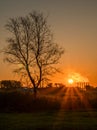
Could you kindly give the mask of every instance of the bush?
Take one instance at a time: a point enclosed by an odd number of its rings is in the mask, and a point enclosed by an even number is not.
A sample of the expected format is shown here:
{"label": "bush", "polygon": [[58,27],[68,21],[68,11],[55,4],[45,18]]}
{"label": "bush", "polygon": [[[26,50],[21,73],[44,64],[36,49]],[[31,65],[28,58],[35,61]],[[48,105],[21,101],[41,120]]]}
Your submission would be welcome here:
{"label": "bush", "polygon": [[49,97],[42,96],[41,98],[41,96],[37,96],[36,100],[33,95],[34,94],[32,94],[28,92],[24,93],[25,92],[19,92],[15,91],[13,92],[0,92],[0,112],[31,112],[36,111],[51,110],[55,110],[60,108],[60,102],[57,100],[53,98],[53,99]]}

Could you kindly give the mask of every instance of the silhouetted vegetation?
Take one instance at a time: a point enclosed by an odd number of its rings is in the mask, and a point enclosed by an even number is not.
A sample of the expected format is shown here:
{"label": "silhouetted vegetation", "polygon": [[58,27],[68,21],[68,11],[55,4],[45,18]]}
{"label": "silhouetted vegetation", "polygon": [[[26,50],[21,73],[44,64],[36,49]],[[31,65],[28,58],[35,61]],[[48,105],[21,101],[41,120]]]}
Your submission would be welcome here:
{"label": "silhouetted vegetation", "polygon": [[29,91],[24,91],[23,92],[24,88],[15,90],[13,91],[9,90],[9,91],[4,90],[0,90],[0,112],[24,112],[47,111],[52,110],[50,111],[57,110],[61,110],[59,109],[66,110],[88,110],[88,109],[92,110],[97,109],[97,89],[95,89],[88,91],[84,91],[78,88],[54,87],[50,87],[46,88],[39,88],[38,91],[38,95],[36,99],[34,98],[33,91],[30,91],[30,88]]}
{"label": "silhouetted vegetation", "polygon": [[35,99],[33,94],[29,92],[23,92],[17,91],[11,92],[13,91],[9,92],[7,91],[5,92],[0,92],[0,112],[32,112],[37,111],[50,110],[54,110],[58,109],[60,105],[58,101],[53,98],[49,97],[44,97],[46,96],[40,97],[39,96]]}
{"label": "silhouetted vegetation", "polygon": [[10,80],[2,80],[1,82],[0,80],[0,85],[1,89],[12,89],[21,88],[22,86],[22,85],[20,81]]}

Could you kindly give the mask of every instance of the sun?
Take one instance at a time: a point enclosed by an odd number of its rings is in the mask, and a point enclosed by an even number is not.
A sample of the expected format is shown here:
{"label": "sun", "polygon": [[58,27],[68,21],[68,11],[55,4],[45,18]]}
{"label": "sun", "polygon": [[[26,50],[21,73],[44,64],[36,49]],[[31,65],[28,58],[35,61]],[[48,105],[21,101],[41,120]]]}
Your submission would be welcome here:
{"label": "sun", "polygon": [[68,79],[68,83],[71,84],[75,83],[74,82],[74,80],[72,79]]}

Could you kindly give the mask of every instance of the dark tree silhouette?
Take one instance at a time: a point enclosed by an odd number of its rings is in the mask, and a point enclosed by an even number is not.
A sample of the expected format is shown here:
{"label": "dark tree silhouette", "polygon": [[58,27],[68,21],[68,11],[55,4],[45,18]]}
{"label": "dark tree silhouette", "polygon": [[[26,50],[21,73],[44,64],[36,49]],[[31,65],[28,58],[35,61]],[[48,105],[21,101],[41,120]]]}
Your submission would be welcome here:
{"label": "dark tree silhouette", "polygon": [[8,40],[8,45],[5,49],[5,58],[7,62],[18,65],[17,66],[17,69],[14,71],[19,72],[20,72],[24,75],[27,75],[29,78],[34,89],[34,93],[36,94],[38,88],[42,80],[47,80],[47,76],[53,73],[57,70],[55,67],[55,66],[58,62],[61,56],[64,52],[64,50],[55,43],[53,42],[53,38],[52,34],[50,30],[50,26],[47,23],[47,17],[43,17],[45,16],[41,13],[33,12],[31,13],[30,13],[25,17],[10,18],[7,24],[6,23],[6,28],[10,33],[11,31],[11,36]]}
{"label": "dark tree silhouette", "polygon": [[20,81],[10,80],[2,80],[0,83],[2,89],[10,89],[21,88],[22,86]]}

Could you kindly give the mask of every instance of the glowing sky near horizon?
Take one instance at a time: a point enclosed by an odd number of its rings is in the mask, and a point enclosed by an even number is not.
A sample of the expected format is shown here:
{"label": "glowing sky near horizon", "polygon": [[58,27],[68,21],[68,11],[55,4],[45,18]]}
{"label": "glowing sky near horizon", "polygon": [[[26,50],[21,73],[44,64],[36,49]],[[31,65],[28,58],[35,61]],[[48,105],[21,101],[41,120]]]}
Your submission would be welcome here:
{"label": "glowing sky near horizon", "polygon": [[[30,12],[34,10],[43,12],[44,14],[48,16],[48,22],[51,26],[51,28],[53,32],[55,41],[65,48],[65,54],[62,58],[60,62],[60,66],[62,70],[63,74],[61,78],[56,76],[55,77],[59,82],[64,79],[64,77],[70,73],[71,71],[75,73],[78,73],[89,79],[90,83],[97,86],[97,66],[96,68],[97,62],[97,0],[7,0],[0,0],[0,49],[2,49],[7,44],[6,40],[9,35],[9,34],[4,27],[10,17],[24,16],[28,14]],[[16,77],[12,73],[12,66],[9,65],[4,63],[2,59],[3,55],[0,54],[0,80],[5,79],[12,79]]]}

